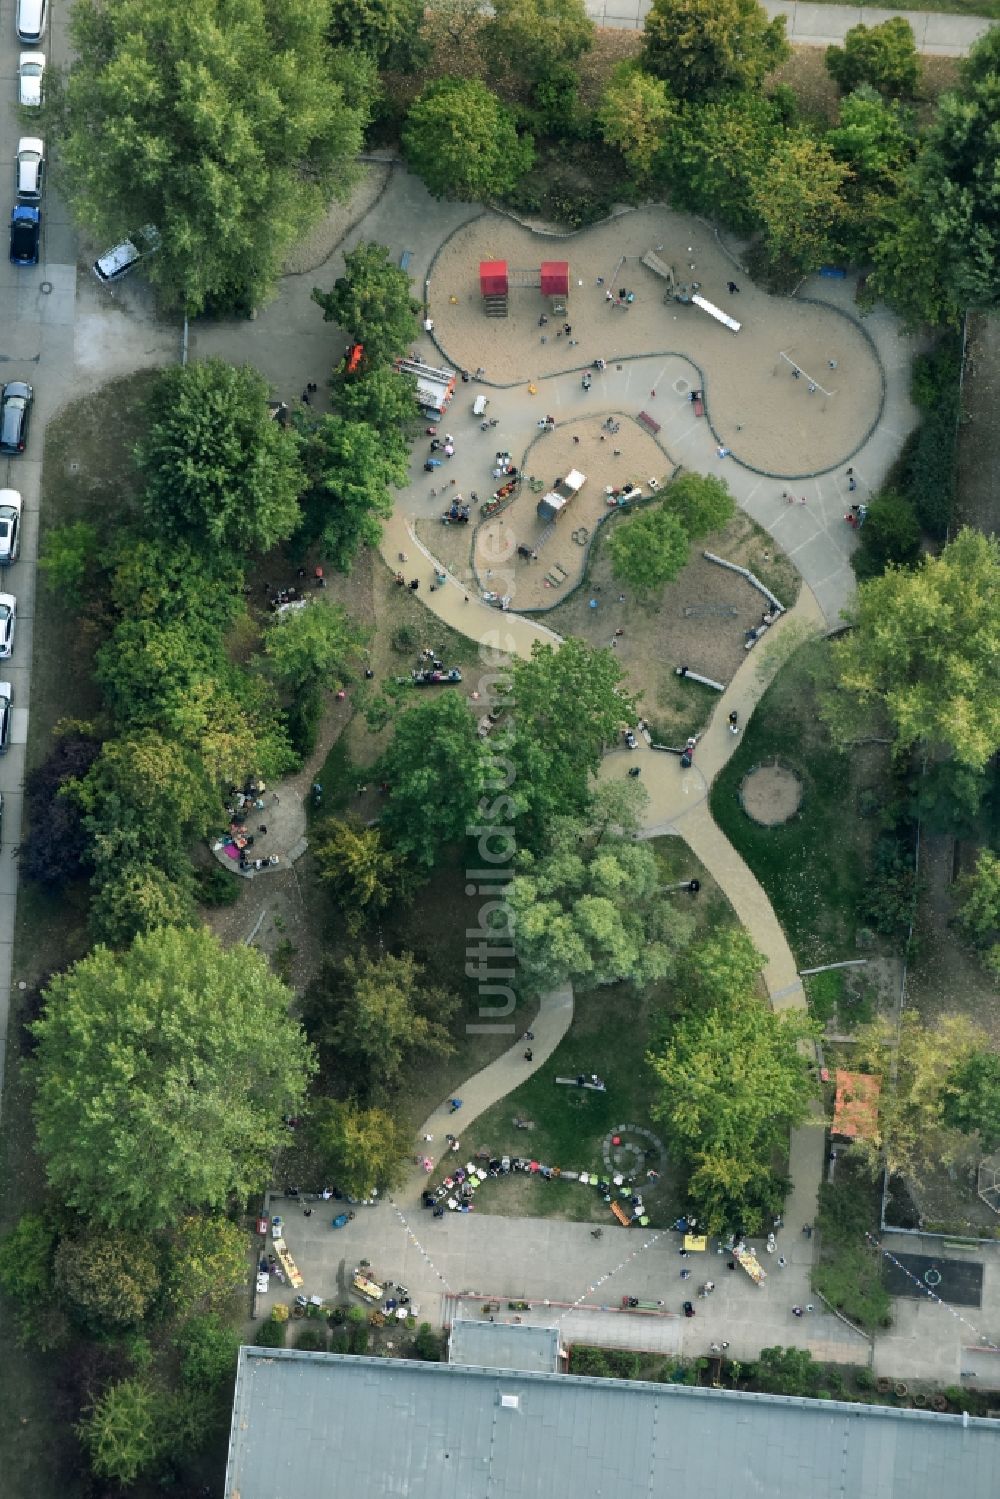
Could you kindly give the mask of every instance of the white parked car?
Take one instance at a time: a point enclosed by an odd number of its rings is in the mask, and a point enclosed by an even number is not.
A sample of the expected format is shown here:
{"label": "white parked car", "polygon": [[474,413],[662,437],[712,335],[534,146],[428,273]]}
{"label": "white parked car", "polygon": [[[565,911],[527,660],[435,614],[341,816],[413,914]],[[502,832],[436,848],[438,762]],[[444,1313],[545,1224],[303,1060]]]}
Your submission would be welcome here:
{"label": "white parked car", "polygon": [[45,54],[40,52],[22,52],[19,59],[18,74],[18,97],[20,105],[27,108],[36,108],[41,105],[43,97],[43,81],[46,64]]}
{"label": "white parked car", "polygon": [[22,505],[22,497],[18,491],[4,487],[0,492],[0,567],[8,566],[15,562],[19,554]]}
{"label": "white parked car", "polygon": [[15,28],[18,39],[29,45],[36,45],[41,41],[47,22],[47,0],[16,0]]}
{"label": "white parked car", "polygon": [[0,593],[0,657],[5,659],[11,656],[13,647],[16,621],[16,599],[13,595]]}
{"label": "white parked car", "polygon": [[15,168],[15,190],[17,201],[23,203],[40,203],[42,199],[44,166],[44,144],[41,138],[31,137],[23,137],[19,139]]}

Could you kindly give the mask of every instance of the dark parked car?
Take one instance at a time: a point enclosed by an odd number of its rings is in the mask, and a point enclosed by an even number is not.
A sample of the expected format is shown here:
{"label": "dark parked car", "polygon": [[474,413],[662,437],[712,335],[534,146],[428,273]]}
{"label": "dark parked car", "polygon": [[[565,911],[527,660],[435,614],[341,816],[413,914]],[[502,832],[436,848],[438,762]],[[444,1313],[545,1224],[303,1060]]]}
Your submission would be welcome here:
{"label": "dark parked car", "polygon": [[18,203],[12,210],[10,236],[10,259],[13,264],[20,266],[35,266],[39,260],[39,252],[41,221],[41,212],[39,208],[30,205]]}
{"label": "dark parked car", "polygon": [[32,387],[25,382],[13,381],[4,385],[0,397],[0,453],[19,454],[24,451],[28,432],[33,392]]}
{"label": "dark parked car", "polygon": [[6,754],[9,747],[12,710],[11,706],[12,688],[10,682],[2,681],[0,685],[0,755]]}

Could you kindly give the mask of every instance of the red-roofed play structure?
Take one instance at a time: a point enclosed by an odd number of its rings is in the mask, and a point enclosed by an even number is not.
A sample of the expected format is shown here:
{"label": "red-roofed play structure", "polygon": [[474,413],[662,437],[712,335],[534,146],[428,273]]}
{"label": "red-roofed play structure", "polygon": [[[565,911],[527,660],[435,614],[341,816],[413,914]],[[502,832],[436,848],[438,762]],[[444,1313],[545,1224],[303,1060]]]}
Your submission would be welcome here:
{"label": "red-roofed play structure", "polygon": [[505,260],[480,261],[479,271],[480,287],[484,313],[488,316],[507,317],[509,308],[509,293],[511,288],[538,288],[543,296],[552,299],[555,311],[564,311],[569,289],[569,263],[564,261],[544,261],[538,269],[510,269]]}
{"label": "red-roofed play structure", "polygon": [[881,1087],[881,1079],[877,1076],[849,1072],[838,1068],[835,1074],[836,1094],[831,1134],[848,1139],[876,1139],[878,1135],[878,1110]]}

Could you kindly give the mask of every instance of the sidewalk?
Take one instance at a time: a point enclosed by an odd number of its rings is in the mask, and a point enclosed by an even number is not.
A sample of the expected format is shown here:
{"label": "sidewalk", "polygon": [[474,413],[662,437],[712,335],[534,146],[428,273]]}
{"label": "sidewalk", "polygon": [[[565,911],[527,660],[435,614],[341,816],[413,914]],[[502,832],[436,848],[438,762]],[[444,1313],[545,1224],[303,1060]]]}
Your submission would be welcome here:
{"label": "sidewalk", "polygon": [[[849,29],[861,23],[871,27],[899,15],[907,20],[913,30],[918,51],[930,54],[959,57],[967,55],[973,43],[988,31],[993,23],[985,18],[952,14],[808,3],[804,0],[762,0],[763,7],[770,17],[785,15],[787,40],[796,44],[822,46],[841,42]],[[587,13],[599,27],[614,29],[641,29],[651,6],[651,0],[586,0]]]}

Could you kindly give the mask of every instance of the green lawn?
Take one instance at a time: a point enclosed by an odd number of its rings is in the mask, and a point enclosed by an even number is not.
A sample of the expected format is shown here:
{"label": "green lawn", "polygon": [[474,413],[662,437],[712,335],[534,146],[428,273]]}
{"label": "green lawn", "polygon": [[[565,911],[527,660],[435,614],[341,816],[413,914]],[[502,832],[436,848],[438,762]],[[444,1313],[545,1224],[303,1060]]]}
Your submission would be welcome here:
{"label": "green lawn", "polygon": [[[884,751],[871,747],[849,757],[835,749],[819,718],[814,674],[822,665],[828,646],[819,641],[800,648],[767,690],[747,726],[738,750],[713,787],[711,798],[712,815],[765,888],[800,965],[809,966],[856,956],[857,909],[876,824],[862,820],[858,809],[861,792],[874,792],[876,801],[883,795]],[[797,772],[805,789],[798,814],[782,827],[766,828],[752,822],[742,809],[738,793],[742,780],[754,766],[777,759]]]}

